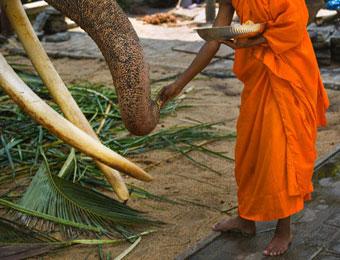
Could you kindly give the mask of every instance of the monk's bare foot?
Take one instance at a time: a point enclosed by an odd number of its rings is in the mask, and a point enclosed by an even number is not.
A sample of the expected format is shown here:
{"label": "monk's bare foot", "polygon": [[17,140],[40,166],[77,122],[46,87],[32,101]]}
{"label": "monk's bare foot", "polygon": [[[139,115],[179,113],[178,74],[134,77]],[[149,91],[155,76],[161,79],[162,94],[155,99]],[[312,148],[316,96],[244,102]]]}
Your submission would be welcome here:
{"label": "monk's bare foot", "polygon": [[256,232],[256,226],[254,221],[250,221],[242,218],[238,216],[238,217],[233,218],[225,220],[223,220],[220,222],[214,225],[212,229],[215,231],[220,232],[237,231],[242,233],[242,234],[254,236]]}
{"label": "monk's bare foot", "polygon": [[287,252],[292,241],[293,237],[291,233],[290,226],[290,217],[287,218],[279,220],[276,229],[275,234],[273,238],[269,244],[263,252],[264,256],[277,256],[282,255]]}

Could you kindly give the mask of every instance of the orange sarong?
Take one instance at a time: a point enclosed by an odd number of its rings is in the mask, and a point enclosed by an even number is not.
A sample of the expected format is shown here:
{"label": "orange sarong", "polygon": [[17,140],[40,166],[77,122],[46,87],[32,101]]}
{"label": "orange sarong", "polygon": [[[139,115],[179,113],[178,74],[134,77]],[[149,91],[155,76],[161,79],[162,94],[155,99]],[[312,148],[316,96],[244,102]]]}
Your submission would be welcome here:
{"label": "orange sarong", "polygon": [[322,83],[315,55],[306,29],[308,18],[308,12],[304,0],[233,0],[233,5],[242,23],[250,20],[256,23],[266,23],[267,27],[264,36],[267,40],[266,44],[251,48],[237,50],[235,56],[234,72],[244,84],[244,88],[241,98],[240,116],[237,125],[236,164],[235,172],[238,189],[239,215],[246,219],[257,221],[267,221],[287,217],[303,209],[305,200],[310,199],[313,190],[312,179],[313,169],[316,158],[315,141],[316,143],[317,126],[326,124],[325,112],[328,106],[328,98]]}

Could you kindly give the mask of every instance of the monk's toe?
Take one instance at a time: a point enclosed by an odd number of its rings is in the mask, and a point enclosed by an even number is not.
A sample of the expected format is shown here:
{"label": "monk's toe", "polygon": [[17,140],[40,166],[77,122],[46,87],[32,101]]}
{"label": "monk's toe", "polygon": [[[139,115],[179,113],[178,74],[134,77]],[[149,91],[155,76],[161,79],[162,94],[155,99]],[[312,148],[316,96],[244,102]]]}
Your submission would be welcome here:
{"label": "monk's toe", "polygon": [[268,256],[270,256],[271,252],[267,249],[266,248],[263,252],[263,255]]}
{"label": "monk's toe", "polygon": [[276,256],[277,250],[274,250],[276,249],[272,246],[270,245],[263,251],[263,255],[268,256]]}
{"label": "monk's toe", "polygon": [[269,247],[271,248],[268,248],[263,251],[263,255],[268,256],[279,256],[284,254],[287,250],[288,249],[282,248],[275,248]]}

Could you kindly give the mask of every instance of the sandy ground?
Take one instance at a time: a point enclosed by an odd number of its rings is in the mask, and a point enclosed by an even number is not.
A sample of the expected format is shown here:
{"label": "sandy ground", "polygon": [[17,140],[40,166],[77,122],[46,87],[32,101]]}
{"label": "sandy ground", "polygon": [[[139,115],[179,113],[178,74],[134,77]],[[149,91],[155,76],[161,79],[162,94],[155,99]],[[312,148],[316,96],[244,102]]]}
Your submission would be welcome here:
{"label": "sandy ground", "polygon": [[[235,214],[237,205],[235,181],[233,175],[233,163],[199,154],[191,153],[192,156],[223,173],[221,176],[193,165],[189,160],[183,157],[172,157],[175,155],[168,151],[152,151],[133,159],[143,165],[143,161],[162,162],[157,166],[148,170],[156,179],[151,183],[142,183],[131,179],[127,180],[158,195],[163,195],[171,199],[180,199],[194,202],[184,206],[138,199],[130,199],[129,205],[147,212],[152,216],[167,223],[155,233],[145,237],[126,259],[172,259],[184,250],[194,244],[209,233],[213,224],[221,219]],[[231,133],[235,131],[236,121],[238,115],[242,85],[237,79],[221,79],[199,76],[188,85],[187,89],[191,89],[183,103],[193,106],[178,111],[177,113],[162,120],[161,124],[164,128],[176,125],[190,125],[190,122],[215,122],[224,121],[221,130]],[[104,61],[96,60],[79,60],[63,58],[52,60],[63,79],[68,83],[87,81],[112,85],[111,76]],[[340,91],[328,90],[332,106],[328,115],[329,122],[327,127],[319,130],[319,136],[317,144],[319,156],[323,156],[333,149],[340,143]],[[175,74],[183,70],[183,66],[173,65],[179,60],[186,66],[194,56],[182,53],[170,52],[168,47],[155,50],[162,56],[174,61],[169,63],[174,66],[158,66],[155,61],[151,67],[151,79]],[[57,252],[42,259],[98,259],[98,251],[96,247],[75,246],[69,249]],[[228,156],[233,157],[235,140],[215,142],[206,146],[214,150],[226,152]],[[116,256],[129,246],[128,242],[117,246],[107,246],[105,252],[110,252],[112,256]],[[144,35],[145,38],[166,40],[170,34],[162,33]],[[25,58],[17,57],[9,57],[10,61],[30,62]],[[146,59],[151,60],[157,60],[157,56],[152,56],[153,52],[146,52]],[[179,35],[177,27],[177,32],[171,30],[176,40],[183,40],[183,36]],[[135,22],[134,26],[138,29],[148,32],[147,28]],[[190,41],[198,40],[196,35],[188,35]],[[227,215],[221,211],[231,209]],[[171,82],[163,82],[157,85],[165,85]],[[158,48],[155,44],[148,49]],[[183,33],[187,32],[187,29],[183,29]],[[163,65],[168,63],[162,60]]]}
{"label": "sandy ground", "polygon": [[[128,205],[147,211],[152,216],[167,223],[159,231],[144,238],[135,250],[126,259],[172,259],[178,254],[195,243],[210,232],[211,226],[219,219],[230,216],[221,212],[222,210],[231,209],[237,205],[236,194],[236,187],[233,175],[233,163],[199,154],[191,153],[191,155],[224,173],[221,177],[209,171],[199,168],[183,157],[169,159],[173,154],[168,151],[153,151],[133,159],[140,163],[144,161],[161,162],[161,164],[148,171],[155,177],[154,182],[146,184],[129,179],[128,181],[159,195],[163,195],[173,199],[183,199],[202,205],[200,206],[190,204],[183,206],[145,200],[132,199]],[[222,129],[227,132],[234,132],[238,113],[242,85],[237,79],[219,79],[200,76],[187,86],[191,89],[183,103],[192,105],[192,107],[179,110],[175,115],[169,116],[162,120],[161,125],[168,127],[175,125],[189,125],[188,121],[211,122],[224,121]],[[93,60],[80,60],[58,59],[53,61],[62,78],[67,82],[87,81],[111,85],[111,78],[104,62]],[[333,107],[333,112],[328,112],[329,123],[326,128],[320,129],[317,147],[321,157],[334,148],[340,139],[340,113],[339,109],[340,91],[327,90]],[[46,257],[56,259],[98,259],[98,251],[96,247],[77,246]],[[233,157],[235,141],[220,141],[207,146],[216,151],[222,151]],[[125,243],[118,246],[105,247],[107,252],[111,252],[112,257],[117,255],[129,246]],[[166,74],[167,70],[157,67],[152,69],[152,75],[161,74]],[[236,210],[231,210],[229,214],[235,214]],[[17,60],[18,56],[10,59]]]}

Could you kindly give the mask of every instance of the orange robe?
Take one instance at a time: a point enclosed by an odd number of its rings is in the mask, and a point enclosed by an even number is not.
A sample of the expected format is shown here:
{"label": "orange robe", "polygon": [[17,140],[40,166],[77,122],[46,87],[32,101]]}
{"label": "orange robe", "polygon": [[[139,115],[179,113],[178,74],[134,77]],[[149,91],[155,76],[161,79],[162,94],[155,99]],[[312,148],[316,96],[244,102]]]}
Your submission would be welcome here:
{"label": "orange robe", "polygon": [[308,13],[304,0],[233,0],[233,5],[242,23],[250,20],[256,23],[267,23],[267,28],[263,35],[268,43],[256,47],[237,50],[235,56],[234,72],[244,84],[244,88],[241,98],[240,116],[237,125],[236,163],[235,172],[238,189],[239,215],[246,219],[257,221],[268,221],[289,216],[303,209],[304,201],[311,198],[313,166],[316,159],[316,151],[315,147],[317,126],[326,124],[325,114],[328,104],[328,98],[322,83],[315,55],[306,29],[308,18]]}

